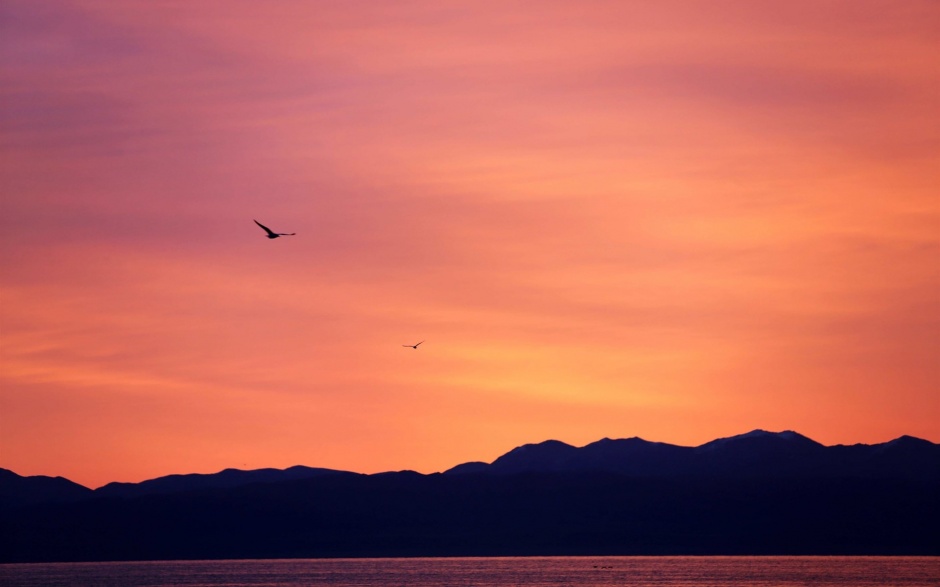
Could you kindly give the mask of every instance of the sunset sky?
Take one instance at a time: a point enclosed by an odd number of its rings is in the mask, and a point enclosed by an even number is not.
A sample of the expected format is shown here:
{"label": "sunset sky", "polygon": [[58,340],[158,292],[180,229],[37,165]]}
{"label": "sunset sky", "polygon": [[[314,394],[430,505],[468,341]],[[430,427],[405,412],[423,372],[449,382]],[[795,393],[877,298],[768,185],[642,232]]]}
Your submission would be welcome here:
{"label": "sunset sky", "polygon": [[[556,439],[579,446],[601,439],[633,437],[689,446],[758,428],[797,431],[825,444],[878,443],[908,434],[940,443],[940,4],[935,1],[552,1],[65,1],[3,0],[0,9],[0,466],[22,475],[61,475],[90,487],[180,473],[304,465],[371,473],[389,470],[441,471],[464,461],[492,459],[520,444]],[[268,240],[252,219],[294,236]]]}

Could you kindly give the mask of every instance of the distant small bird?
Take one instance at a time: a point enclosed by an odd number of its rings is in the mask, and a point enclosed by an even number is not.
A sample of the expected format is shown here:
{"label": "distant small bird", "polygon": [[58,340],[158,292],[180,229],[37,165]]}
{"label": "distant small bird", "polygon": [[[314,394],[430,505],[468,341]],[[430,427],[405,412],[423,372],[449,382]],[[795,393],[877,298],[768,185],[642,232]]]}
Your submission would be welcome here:
{"label": "distant small bird", "polygon": [[413,345],[401,345],[404,347],[412,348],[416,350],[417,350],[418,346],[424,342],[425,341],[422,341]]}
{"label": "distant small bird", "polygon": [[297,234],[295,233],[277,233],[273,231],[256,220],[253,221],[267,233],[267,238],[273,239],[277,238],[281,236],[289,236]]}

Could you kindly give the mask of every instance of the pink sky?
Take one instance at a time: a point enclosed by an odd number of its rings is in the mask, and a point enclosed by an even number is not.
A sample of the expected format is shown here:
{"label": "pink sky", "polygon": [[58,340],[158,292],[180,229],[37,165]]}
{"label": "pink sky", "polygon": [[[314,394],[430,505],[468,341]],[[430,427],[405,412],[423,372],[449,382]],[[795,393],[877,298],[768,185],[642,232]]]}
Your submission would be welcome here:
{"label": "pink sky", "polygon": [[[554,438],[577,445],[630,435],[688,446],[757,428],[796,430],[826,444],[883,442],[907,433],[940,443],[940,6],[935,2],[538,2],[153,2],[7,0],[0,5],[0,465],[23,475],[61,475],[91,487],[170,474],[302,464],[366,472],[406,469],[432,473],[468,460],[490,460],[520,444]],[[252,219],[297,236],[268,241]],[[425,339],[418,351],[400,346]]]}

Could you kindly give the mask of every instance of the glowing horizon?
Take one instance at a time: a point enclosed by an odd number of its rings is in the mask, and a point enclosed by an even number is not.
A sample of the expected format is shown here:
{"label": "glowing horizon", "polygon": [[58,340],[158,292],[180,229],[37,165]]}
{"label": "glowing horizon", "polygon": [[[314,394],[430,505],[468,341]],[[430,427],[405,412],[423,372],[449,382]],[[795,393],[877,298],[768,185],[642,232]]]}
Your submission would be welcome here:
{"label": "glowing horizon", "polygon": [[[90,487],[180,473],[301,465],[371,472],[404,469],[433,472],[551,438],[580,446],[604,437],[633,437],[688,446],[757,429],[796,431],[826,445],[884,442],[905,434],[940,442],[940,62],[940,6],[923,0],[890,7],[866,2],[665,2],[631,7],[621,2],[545,2],[534,12],[523,3],[215,2],[126,3],[72,0],[49,7],[16,0],[0,6],[0,178],[0,466],[22,475],[60,475]],[[252,219],[296,236],[268,240]]]}

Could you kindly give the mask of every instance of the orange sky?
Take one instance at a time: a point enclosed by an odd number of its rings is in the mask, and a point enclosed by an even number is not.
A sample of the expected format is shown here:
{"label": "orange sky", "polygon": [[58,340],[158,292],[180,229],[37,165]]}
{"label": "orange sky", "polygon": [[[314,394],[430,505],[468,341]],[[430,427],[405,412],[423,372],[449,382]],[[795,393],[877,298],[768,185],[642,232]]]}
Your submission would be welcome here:
{"label": "orange sky", "polygon": [[[554,438],[576,445],[629,435],[689,446],[756,428],[796,430],[826,444],[883,442],[907,433],[940,443],[940,6],[935,2],[796,1],[530,2],[201,1],[157,2],[5,0],[0,6],[0,465],[23,475],[61,475],[88,486],[181,473],[302,464],[366,472],[403,469],[433,472],[470,460],[490,460],[520,444]],[[295,237],[266,240],[252,218]],[[401,347],[426,338],[418,351]]]}

